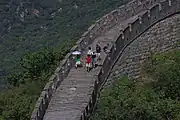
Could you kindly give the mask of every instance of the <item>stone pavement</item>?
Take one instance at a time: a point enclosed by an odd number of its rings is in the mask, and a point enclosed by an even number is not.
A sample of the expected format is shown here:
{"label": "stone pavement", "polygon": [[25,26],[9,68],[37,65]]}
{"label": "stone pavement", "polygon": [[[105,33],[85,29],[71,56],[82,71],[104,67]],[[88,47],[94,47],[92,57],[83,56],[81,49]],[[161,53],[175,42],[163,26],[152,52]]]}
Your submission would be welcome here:
{"label": "stone pavement", "polygon": [[[85,67],[84,67],[76,69],[73,67],[70,71],[67,77],[61,84],[57,89],[50,102],[48,108],[45,113],[44,120],[80,120],[81,113],[87,105],[89,101],[93,88],[94,82],[96,78],[95,74],[96,75],[100,69],[100,66],[87,73]],[[115,26],[102,36],[99,37],[95,39],[91,46],[95,51],[95,49],[96,43],[99,42],[102,47],[108,43],[110,44],[110,49],[119,35],[119,32],[123,27],[128,25],[131,21],[138,17],[138,15],[137,15]],[[106,55],[102,51],[101,55],[102,59],[101,63],[102,65],[104,58],[105,60]],[[87,50],[81,54],[83,54],[83,59],[87,52]]]}

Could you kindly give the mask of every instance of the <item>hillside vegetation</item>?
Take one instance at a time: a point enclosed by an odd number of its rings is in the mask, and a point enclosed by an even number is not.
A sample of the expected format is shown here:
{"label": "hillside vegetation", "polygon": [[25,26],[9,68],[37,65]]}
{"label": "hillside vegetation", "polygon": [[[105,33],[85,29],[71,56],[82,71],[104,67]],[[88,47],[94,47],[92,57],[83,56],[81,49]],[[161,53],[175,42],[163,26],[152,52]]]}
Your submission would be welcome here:
{"label": "hillside vegetation", "polygon": [[133,82],[125,77],[122,77],[114,81],[112,85],[103,90],[100,96],[97,107],[93,116],[90,120],[179,120],[180,118],[180,51],[173,51],[166,53],[152,56],[152,57],[145,66],[144,71],[146,71],[145,74],[146,77],[149,82],[145,81],[143,85],[140,85]]}
{"label": "hillside vegetation", "polygon": [[123,4],[127,3],[130,0],[49,0],[0,0],[0,10],[1,14],[0,19],[0,64],[1,67],[0,72],[0,76],[1,81],[5,77],[10,73],[14,71],[19,71],[19,64],[22,57],[26,54],[37,51],[47,48],[51,47],[55,47],[62,42],[69,40],[77,40],[83,32],[85,32],[89,26],[106,13],[114,9]]}
{"label": "hillside vegetation", "polygon": [[0,34],[0,67],[1,65],[0,74],[0,79],[9,82],[8,88],[0,92],[0,120],[29,120],[36,101],[42,89],[51,75],[59,63],[68,52],[71,47],[75,44],[75,42],[86,29],[100,17],[102,17],[104,14],[129,1],[130,0],[28,0],[2,0],[0,3],[0,10],[1,14],[0,19],[0,27],[1,25]]}

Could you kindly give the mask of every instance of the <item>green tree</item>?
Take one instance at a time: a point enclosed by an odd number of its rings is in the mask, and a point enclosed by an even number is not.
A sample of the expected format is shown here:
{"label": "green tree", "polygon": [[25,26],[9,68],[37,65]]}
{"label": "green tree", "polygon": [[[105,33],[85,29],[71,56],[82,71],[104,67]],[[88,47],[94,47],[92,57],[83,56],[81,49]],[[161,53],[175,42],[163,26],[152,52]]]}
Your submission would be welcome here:
{"label": "green tree", "polygon": [[151,75],[152,78],[158,82],[156,82],[152,83],[155,85],[153,85],[156,90],[157,91],[161,93],[164,97],[169,98],[176,99],[180,100],[180,64],[180,51],[177,50],[158,55],[156,55],[152,56],[149,62],[149,65],[147,65],[146,69],[145,69],[149,75]]}
{"label": "green tree", "polygon": [[175,50],[167,53],[157,55],[153,55],[149,62],[145,66],[146,73],[150,79],[154,78],[154,81],[143,85],[139,85],[131,81],[126,78],[121,78],[114,81],[111,85],[107,87],[101,92],[100,97],[98,101],[97,108],[91,118],[93,120],[179,120],[180,114],[180,103],[179,99],[180,79],[180,66],[179,62],[180,58],[180,51]]}

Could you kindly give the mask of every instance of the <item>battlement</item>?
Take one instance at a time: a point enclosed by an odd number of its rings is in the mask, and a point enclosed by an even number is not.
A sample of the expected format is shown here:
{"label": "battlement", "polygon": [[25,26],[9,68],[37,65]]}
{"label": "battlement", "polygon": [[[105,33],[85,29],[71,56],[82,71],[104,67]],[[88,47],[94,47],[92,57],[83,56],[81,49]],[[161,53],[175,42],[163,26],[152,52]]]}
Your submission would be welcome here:
{"label": "battlement", "polygon": [[[97,96],[99,91],[103,85],[106,81],[112,68],[126,47],[135,39],[156,23],[170,16],[178,13],[180,8],[180,0],[163,0],[162,2],[159,0],[143,0],[143,2],[139,0],[134,0],[128,4],[121,7],[115,10],[104,16],[100,19],[85,32],[75,46],[70,51],[79,50],[83,50],[92,43],[94,39],[101,35],[117,24],[121,21],[134,16],[138,15],[138,17],[135,17],[131,23],[126,26],[119,32],[119,36],[118,38],[112,47],[109,54],[107,55],[102,67],[100,71],[97,76],[97,79],[94,84],[94,88],[91,99],[90,99],[89,103],[85,109],[82,113],[81,120],[86,120],[93,110],[96,103]],[[74,64],[74,60],[73,56],[69,53],[62,62],[60,66],[56,69],[54,75],[52,75],[49,81],[46,85],[41,94],[37,102],[34,110],[31,117],[31,120],[42,120],[52,96],[52,95],[60,85],[60,84],[68,74],[70,70]],[[144,10],[143,14],[138,14]]]}

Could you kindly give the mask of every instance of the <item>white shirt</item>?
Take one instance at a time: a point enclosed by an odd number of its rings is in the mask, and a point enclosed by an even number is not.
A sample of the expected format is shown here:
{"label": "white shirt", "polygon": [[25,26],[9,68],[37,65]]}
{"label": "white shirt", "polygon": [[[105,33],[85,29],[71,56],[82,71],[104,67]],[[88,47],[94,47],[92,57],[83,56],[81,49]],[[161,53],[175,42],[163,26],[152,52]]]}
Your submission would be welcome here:
{"label": "white shirt", "polygon": [[90,55],[94,54],[93,53],[93,51],[92,50],[88,50],[87,54]]}

